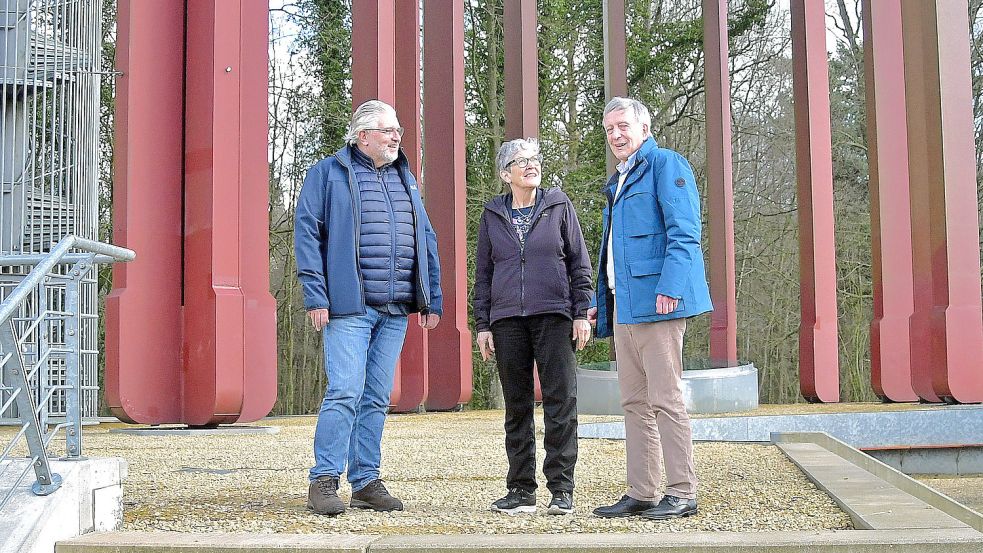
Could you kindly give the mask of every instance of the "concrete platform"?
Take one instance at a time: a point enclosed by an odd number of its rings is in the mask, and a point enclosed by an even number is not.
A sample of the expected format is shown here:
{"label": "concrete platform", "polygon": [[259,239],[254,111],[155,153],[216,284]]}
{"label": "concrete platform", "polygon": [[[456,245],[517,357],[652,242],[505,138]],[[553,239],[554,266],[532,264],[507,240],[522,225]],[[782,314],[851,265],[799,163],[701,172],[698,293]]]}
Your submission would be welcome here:
{"label": "concrete platform", "polygon": [[[62,487],[48,496],[36,496],[30,490],[30,485],[34,482],[33,473],[15,490],[15,494],[0,517],[0,553],[52,553],[56,541],[89,532],[116,530],[122,522],[122,482],[126,477],[127,465],[121,458],[104,458],[73,461],[51,460],[52,471],[62,476]],[[0,481],[0,489],[4,489],[4,482]]]}
{"label": "concrete platform", "polygon": [[[692,419],[693,440],[698,441],[769,442],[772,432],[825,432],[857,448],[953,445],[983,445],[983,406],[977,405],[932,407],[897,411],[846,413],[829,413],[802,415],[787,415],[704,417]],[[585,424],[579,426],[579,437],[584,438],[624,439],[624,426],[622,421],[606,423]]]}
{"label": "concrete platform", "polygon": [[676,534],[625,534],[501,535],[399,536],[387,537],[278,534],[274,535],[240,534],[118,533],[93,534],[57,543],[55,553],[172,553],[197,550],[219,553],[308,553],[314,551],[356,553],[370,553],[388,551],[405,553],[456,552],[512,553],[523,552],[580,553],[636,553],[653,552],[694,553],[747,553],[763,551],[771,553],[979,553],[983,548],[983,535],[970,529],[921,530],[837,531],[784,533],[768,532],[757,533],[711,532]]}

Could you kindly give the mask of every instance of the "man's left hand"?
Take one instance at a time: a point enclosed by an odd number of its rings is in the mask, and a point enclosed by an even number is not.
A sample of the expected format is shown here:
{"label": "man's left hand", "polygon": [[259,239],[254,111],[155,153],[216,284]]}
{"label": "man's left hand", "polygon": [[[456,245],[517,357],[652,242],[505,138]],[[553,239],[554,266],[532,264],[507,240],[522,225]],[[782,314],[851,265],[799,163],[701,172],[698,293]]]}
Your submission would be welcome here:
{"label": "man's left hand", "polygon": [[678,307],[678,299],[659,294],[656,299],[656,313],[662,315],[672,313]]}
{"label": "man's left hand", "polygon": [[429,330],[435,328],[438,324],[440,320],[440,316],[432,313],[424,314],[421,313],[419,316],[419,323],[422,328]]}

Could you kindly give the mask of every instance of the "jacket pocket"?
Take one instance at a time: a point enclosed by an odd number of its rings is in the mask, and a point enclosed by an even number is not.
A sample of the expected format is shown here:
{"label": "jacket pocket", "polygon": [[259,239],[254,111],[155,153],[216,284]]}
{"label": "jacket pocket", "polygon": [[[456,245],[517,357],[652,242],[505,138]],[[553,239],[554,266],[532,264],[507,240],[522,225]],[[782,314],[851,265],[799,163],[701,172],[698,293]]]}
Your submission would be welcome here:
{"label": "jacket pocket", "polygon": [[628,280],[629,306],[632,317],[647,317],[656,315],[656,290],[661,274],[663,259],[646,259],[629,263],[629,276]]}

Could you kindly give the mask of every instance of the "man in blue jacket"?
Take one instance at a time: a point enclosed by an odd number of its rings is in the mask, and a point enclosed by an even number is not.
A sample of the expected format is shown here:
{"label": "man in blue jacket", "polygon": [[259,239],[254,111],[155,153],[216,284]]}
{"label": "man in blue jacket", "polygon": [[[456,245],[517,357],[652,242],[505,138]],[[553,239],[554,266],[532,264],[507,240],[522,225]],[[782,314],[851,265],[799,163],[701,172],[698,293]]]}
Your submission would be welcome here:
{"label": "man in blue jacket", "polygon": [[[628,491],[616,504],[596,508],[594,513],[605,518],[638,515],[657,520],[693,515],[697,512],[695,472],[690,424],[682,392],[682,346],[687,318],[712,310],[701,247],[701,218],[699,196],[690,164],[678,153],[658,146],[651,135],[649,110],[637,100],[615,97],[605,107],[603,121],[609,146],[620,163],[604,190],[608,202],[603,214],[604,231],[600,252],[596,305],[587,315],[596,321],[598,337],[614,336],[621,400],[625,415]],[[663,467],[659,457],[663,457],[667,486],[664,494],[660,492]]]}
{"label": "man in blue jacket", "polygon": [[420,325],[427,330],[436,327],[443,309],[436,238],[420,197],[418,185],[399,146],[403,130],[391,105],[372,99],[355,109],[346,137],[347,144],[332,156],[317,163],[308,173],[296,206],[295,245],[298,273],[310,322],[323,335],[324,363],[328,381],[314,436],[315,465],[310,472],[308,507],[317,513],[335,516],[347,508],[337,494],[340,477],[345,470],[352,489],[350,507],[383,511],[402,510],[403,504],[389,493],[380,479],[381,439],[397,361],[402,347],[409,313],[420,313]]}

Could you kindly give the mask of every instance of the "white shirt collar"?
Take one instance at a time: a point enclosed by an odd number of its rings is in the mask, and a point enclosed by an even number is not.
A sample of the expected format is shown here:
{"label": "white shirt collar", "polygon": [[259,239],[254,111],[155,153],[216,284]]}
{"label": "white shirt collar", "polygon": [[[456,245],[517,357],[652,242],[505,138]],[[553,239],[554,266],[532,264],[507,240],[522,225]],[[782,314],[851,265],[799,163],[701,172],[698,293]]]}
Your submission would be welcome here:
{"label": "white shirt collar", "polygon": [[617,165],[617,169],[622,175],[626,173],[634,166],[638,152],[637,149],[628,159],[622,162]]}

